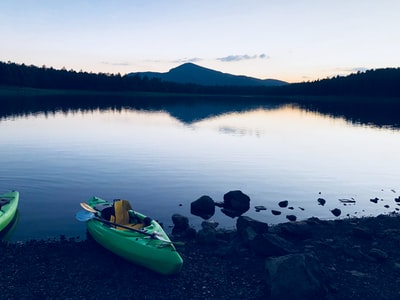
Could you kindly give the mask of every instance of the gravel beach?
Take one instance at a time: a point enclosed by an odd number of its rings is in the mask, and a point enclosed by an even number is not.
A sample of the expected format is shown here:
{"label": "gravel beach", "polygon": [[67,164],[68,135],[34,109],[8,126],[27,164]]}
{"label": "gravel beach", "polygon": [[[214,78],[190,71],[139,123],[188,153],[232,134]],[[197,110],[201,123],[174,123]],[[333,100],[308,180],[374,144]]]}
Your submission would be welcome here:
{"label": "gravel beach", "polygon": [[[22,243],[1,243],[1,256],[0,283],[1,299],[153,299],[268,299],[264,278],[265,272],[265,257],[258,256],[250,251],[243,251],[239,256],[220,257],[217,245],[203,245],[195,239],[186,241],[177,247],[184,261],[181,273],[173,276],[163,276],[132,264],[114,255],[101,247],[89,237],[83,241],[61,237],[57,240],[37,241],[30,241]],[[299,252],[310,251],[314,253],[320,262],[322,268],[329,276],[329,291],[325,299],[400,299],[400,293],[400,219],[397,215],[366,218],[314,222],[311,228],[312,236],[305,239],[295,239],[291,241]]]}

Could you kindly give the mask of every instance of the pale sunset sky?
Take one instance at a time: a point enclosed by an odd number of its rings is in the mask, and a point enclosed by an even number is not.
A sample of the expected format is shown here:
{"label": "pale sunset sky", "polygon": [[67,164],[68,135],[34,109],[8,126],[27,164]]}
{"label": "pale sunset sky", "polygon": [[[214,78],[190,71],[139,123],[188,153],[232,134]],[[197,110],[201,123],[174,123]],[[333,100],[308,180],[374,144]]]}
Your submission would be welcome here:
{"label": "pale sunset sky", "polygon": [[150,71],[165,72],[185,62],[192,62],[201,66],[230,74],[243,75],[264,79],[270,78],[293,82],[309,81],[371,69],[400,66],[400,0],[394,0],[245,0],[179,0],[16,0],[0,0],[0,61],[40,66],[79,71],[126,74],[132,72]]}

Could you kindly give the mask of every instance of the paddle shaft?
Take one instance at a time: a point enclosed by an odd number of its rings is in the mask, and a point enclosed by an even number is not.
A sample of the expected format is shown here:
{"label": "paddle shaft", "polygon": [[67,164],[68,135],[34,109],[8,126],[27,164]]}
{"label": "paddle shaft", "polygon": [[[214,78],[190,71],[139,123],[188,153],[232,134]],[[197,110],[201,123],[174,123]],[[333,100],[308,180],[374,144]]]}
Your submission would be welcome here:
{"label": "paddle shaft", "polygon": [[[111,225],[133,231],[150,237],[154,239],[156,239],[169,243],[173,243],[170,241],[166,240],[163,238],[159,237],[154,233],[149,233],[127,226],[109,221],[102,218],[100,218],[95,215],[92,218],[98,221],[102,222],[106,224]],[[97,214],[98,211],[86,203],[80,203],[81,207],[85,209],[87,211]]]}
{"label": "paddle shaft", "polygon": [[[98,217],[95,215],[94,214],[93,219],[97,220],[106,224],[112,225],[126,229],[143,234],[148,236],[155,237],[155,234],[147,233],[143,231],[127,226],[120,224],[115,223]],[[81,207],[90,212],[97,214],[98,211],[89,205],[85,203],[80,203]]]}
{"label": "paddle shaft", "polygon": [[115,223],[98,217],[94,216],[93,220],[94,219],[98,221],[102,222],[106,224],[111,225],[118,227],[119,227],[136,232],[147,236],[150,236],[151,238],[158,239],[156,235],[157,234],[152,233],[148,233],[137,229],[131,228],[131,227],[120,224]]}

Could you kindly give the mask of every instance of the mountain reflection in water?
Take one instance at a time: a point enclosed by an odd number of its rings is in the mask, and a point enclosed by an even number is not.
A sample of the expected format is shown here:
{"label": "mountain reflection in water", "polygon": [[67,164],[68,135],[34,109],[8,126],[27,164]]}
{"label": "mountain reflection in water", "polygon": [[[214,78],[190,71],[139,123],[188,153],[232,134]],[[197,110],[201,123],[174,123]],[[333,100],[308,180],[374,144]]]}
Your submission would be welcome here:
{"label": "mountain reflection in water", "polygon": [[[221,201],[225,193],[231,190],[241,190],[251,198],[251,209],[245,214],[268,223],[286,222],[286,215],[295,215],[300,219],[316,216],[322,218],[333,218],[332,209],[341,208],[341,217],[348,217],[392,212],[398,209],[395,199],[399,192],[400,131],[392,112],[388,111],[387,120],[378,108],[375,119],[372,112],[360,112],[359,103],[347,111],[343,108],[351,104],[342,102],[335,108],[317,109],[314,104],[305,110],[305,104],[278,99],[217,97],[86,97],[47,97],[3,98],[0,110],[0,164],[2,168],[0,175],[0,191],[20,190],[20,217],[11,238],[15,240],[56,237],[62,234],[69,236],[85,236],[85,226],[73,219],[80,203],[95,195],[106,199],[125,198],[131,201],[135,209],[160,220],[168,229],[171,224],[171,214],[178,213],[189,216],[192,226],[199,226],[202,220],[190,215],[190,203],[203,195],[208,195],[216,201]],[[225,227],[234,227],[235,220],[223,215],[218,209],[213,219]],[[277,202],[288,199],[289,205],[284,209],[279,207]],[[256,212],[254,206],[265,206],[268,210]],[[318,197],[326,200],[326,206],[318,205]],[[283,213],[278,216],[271,214],[271,210],[279,210]],[[355,203],[346,203],[338,199],[354,199]],[[376,204],[369,200],[379,198]]]}

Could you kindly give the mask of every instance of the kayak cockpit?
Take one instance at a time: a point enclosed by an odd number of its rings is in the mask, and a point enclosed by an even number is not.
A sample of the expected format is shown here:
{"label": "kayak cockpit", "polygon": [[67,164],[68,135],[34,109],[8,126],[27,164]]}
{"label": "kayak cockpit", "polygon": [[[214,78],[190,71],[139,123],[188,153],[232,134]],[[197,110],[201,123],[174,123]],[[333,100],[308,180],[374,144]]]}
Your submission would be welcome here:
{"label": "kayak cockpit", "polygon": [[1,200],[0,198],[0,210],[1,210],[3,206],[10,203],[10,201],[11,200],[2,198]]}
{"label": "kayak cockpit", "polygon": [[[108,203],[103,203],[95,205],[94,209],[99,212],[99,216],[105,220],[114,223],[135,229],[139,230],[151,225],[152,219],[148,217],[142,217],[134,212],[128,200],[115,199],[112,204]],[[116,226],[117,229],[122,230],[129,230],[126,228]]]}

